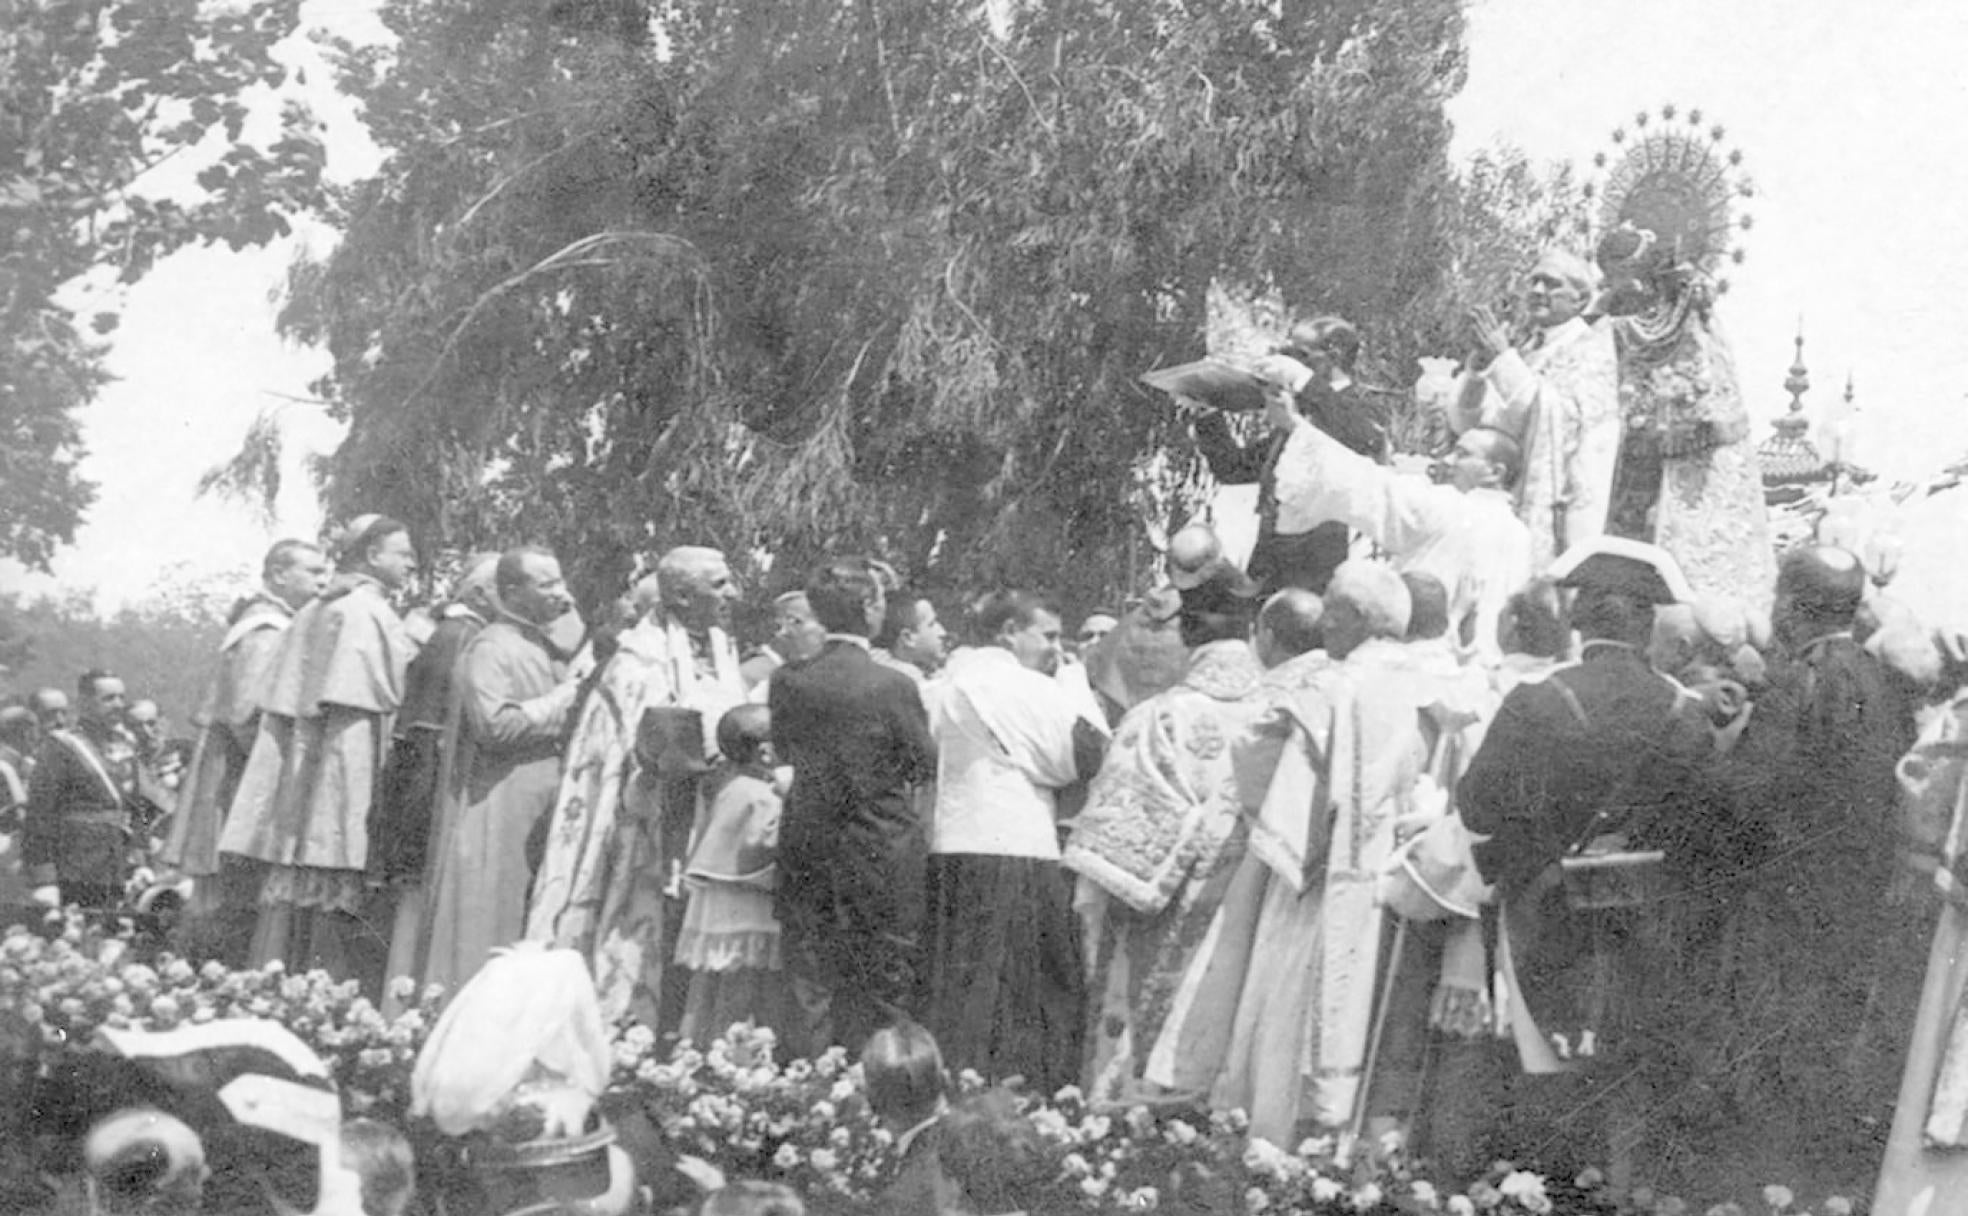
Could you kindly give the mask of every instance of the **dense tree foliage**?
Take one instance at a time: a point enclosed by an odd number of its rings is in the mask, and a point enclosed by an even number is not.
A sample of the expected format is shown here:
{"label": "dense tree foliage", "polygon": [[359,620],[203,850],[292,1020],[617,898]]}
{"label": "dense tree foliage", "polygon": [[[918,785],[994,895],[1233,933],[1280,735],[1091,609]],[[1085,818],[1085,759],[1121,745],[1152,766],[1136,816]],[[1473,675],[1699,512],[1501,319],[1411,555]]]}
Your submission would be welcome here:
{"label": "dense tree foliage", "polygon": [[576,574],[591,598],[651,546],[700,539],[797,568],[819,550],[843,545],[882,551],[933,585],[1035,571],[1070,593],[1108,592],[1123,582],[1140,464],[1166,446],[1189,459],[1167,409],[1135,381],[1143,369],[1200,354],[1206,289],[1218,277],[1277,284],[1301,310],[1335,310],[1363,321],[1383,377],[1411,379],[1410,355],[1441,345],[1442,226],[1453,193],[1442,104],[1463,81],[1462,18],[1457,0],[1180,4],[1170,0],[1084,0],[964,14],[916,0],[813,5],[727,0],[682,6],[660,22],[636,3],[408,0],[383,6],[394,46],[343,49],[343,87],[358,98],[387,163],[340,199],[347,237],[330,259],[298,271],[285,321],[294,334],[327,342],[336,363],[322,389],[353,423],[330,482],[335,510],[388,509],[451,544],[533,535],[579,557]]}
{"label": "dense tree foliage", "polygon": [[144,594],[112,613],[103,614],[86,594],[29,599],[16,595],[0,595],[0,692],[19,697],[43,685],[72,690],[80,673],[96,667],[114,672],[125,680],[130,696],[157,699],[176,735],[195,735],[192,724],[216,667],[226,614],[246,583],[239,577],[197,577],[182,565],[165,570]]}
{"label": "dense tree foliage", "polygon": [[[101,336],[114,328],[114,313],[99,312],[84,322],[59,294],[64,286],[94,268],[108,269],[123,283],[135,282],[160,258],[190,242],[224,240],[237,249],[285,233],[288,215],[318,205],[322,150],[305,111],[289,107],[264,140],[248,136],[250,100],[286,77],[273,48],[296,28],[300,0],[262,0],[217,6],[193,0],[0,0],[0,249],[0,552],[44,568],[56,545],[69,542],[94,492],[76,472],[83,448],[75,413],[105,382]],[[206,163],[197,176],[199,196],[187,202],[146,192],[146,174],[182,154]]]}

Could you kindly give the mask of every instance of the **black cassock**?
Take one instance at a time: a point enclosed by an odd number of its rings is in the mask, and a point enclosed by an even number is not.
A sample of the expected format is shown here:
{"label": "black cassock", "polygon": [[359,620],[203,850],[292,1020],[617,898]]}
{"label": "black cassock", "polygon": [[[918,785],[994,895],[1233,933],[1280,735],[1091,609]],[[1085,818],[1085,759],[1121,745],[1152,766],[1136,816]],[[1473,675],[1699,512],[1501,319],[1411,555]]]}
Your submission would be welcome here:
{"label": "black cassock", "polygon": [[1721,1053],[1738,1104],[1748,1112],[1777,1112],[1762,1138],[1783,1143],[1792,1158],[1824,1170],[1828,1183],[1860,1187],[1874,1169],[1891,1112],[1933,922],[1931,900],[1905,898],[1898,877],[1897,762],[1913,744],[1914,726],[1908,696],[1892,675],[1848,634],[1822,637],[1772,665],[1769,688],[1759,699],[1731,763],[1745,817],[1730,851],[1736,870],[1723,971],[1729,1039]]}

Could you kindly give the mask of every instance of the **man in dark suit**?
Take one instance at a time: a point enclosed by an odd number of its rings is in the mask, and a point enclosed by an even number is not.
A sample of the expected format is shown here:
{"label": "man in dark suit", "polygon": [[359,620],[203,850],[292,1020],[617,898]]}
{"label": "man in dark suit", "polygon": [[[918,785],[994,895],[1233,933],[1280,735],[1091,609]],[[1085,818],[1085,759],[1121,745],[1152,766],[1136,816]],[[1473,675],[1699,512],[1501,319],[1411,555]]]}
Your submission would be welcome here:
{"label": "man in dark suit", "polygon": [[[1197,444],[1218,483],[1258,485],[1259,532],[1248,563],[1248,573],[1268,594],[1289,586],[1323,593],[1334,569],[1349,556],[1350,534],[1344,522],[1326,522],[1298,534],[1279,532],[1275,469],[1289,431],[1280,430],[1248,445],[1239,441],[1221,410],[1207,410],[1196,418],[1194,429]],[[1290,385],[1299,413],[1356,453],[1384,461],[1387,441],[1381,412],[1351,377],[1360,347],[1358,332],[1338,317],[1321,317],[1295,327],[1288,343],[1277,352],[1310,371],[1301,384]]]}
{"label": "man in dark suit", "polygon": [[807,599],[828,636],[820,654],[774,672],[769,693],[774,749],[795,770],[781,825],[778,912],[784,928],[787,965],[801,1006],[808,1041],[793,1046],[811,1055],[837,1043],[858,1051],[875,1029],[917,1006],[927,843],[913,788],[935,777],[934,747],[924,707],[914,680],[873,660],[868,640],[881,626],[886,607],[880,576],[865,559],[836,559],[820,567],[807,582]]}

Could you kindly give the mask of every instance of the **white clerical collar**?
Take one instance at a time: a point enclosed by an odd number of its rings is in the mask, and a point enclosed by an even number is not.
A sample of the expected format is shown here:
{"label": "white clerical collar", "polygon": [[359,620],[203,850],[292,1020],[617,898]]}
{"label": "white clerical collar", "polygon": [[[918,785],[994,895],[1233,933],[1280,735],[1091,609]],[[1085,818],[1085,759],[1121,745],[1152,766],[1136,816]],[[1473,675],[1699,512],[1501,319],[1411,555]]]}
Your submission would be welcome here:
{"label": "white clerical collar", "polygon": [[859,635],[848,633],[829,632],[823,636],[826,642],[845,642],[850,643],[872,654],[872,644],[869,638]]}

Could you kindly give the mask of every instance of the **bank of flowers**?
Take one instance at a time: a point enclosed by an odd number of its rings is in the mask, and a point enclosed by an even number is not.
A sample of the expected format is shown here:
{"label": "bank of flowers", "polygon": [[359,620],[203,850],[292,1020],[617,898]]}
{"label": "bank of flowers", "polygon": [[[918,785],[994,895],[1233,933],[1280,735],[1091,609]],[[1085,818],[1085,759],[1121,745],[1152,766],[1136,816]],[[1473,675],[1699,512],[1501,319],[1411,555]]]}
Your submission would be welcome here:
{"label": "bank of flowers", "polygon": [[[1071,1088],[1025,1104],[1027,1117],[1058,1159],[1044,1212],[1208,1212],[1540,1216],[1556,1213],[1653,1213],[1659,1216],[1702,1216],[1704,1209],[1645,1193],[1615,1204],[1595,1171],[1573,1179],[1551,1179],[1498,1162],[1485,1178],[1456,1193],[1428,1178],[1393,1144],[1346,1144],[1326,1137],[1285,1148],[1247,1137],[1241,1116],[1221,1113],[1096,1110]],[[268,1018],[288,1026],[330,1064],[350,1109],[407,1123],[411,1067],[436,1014],[441,993],[396,993],[406,1008],[388,1018],[354,989],[319,972],[291,976],[278,967],[237,971],[134,948],[129,937],[71,919],[38,932],[17,926],[0,933],[0,1056],[13,1067],[56,1073],[67,1053],[87,1051],[99,1026],[162,1028],[232,1017]],[[671,1153],[700,1158],[732,1177],[774,1178],[799,1188],[816,1212],[849,1211],[878,1192],[894,1156],[894,1138],[870,1116],[858,1068],[838,1048],[816,1059],[780,1061],[771,1032],[741,1026],[702,1049],[687,1045],[664,1051],[645,1027],[627,1026],[616,1036],[606,1108],[619,1120],[638,1118],[657,1131]],[[1790,1192],[1773,1186],[1764,1193],[1771,1212],[1796,1212]],[[1849,1216],[1851,1206],[1834,1201],[1823,1216]],[[1747,1216],[1728,1205],[1708,1216]],[[967,1073],[959,1084],[974,1088],[982,1083]]]}

